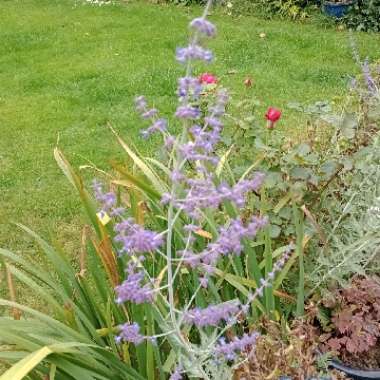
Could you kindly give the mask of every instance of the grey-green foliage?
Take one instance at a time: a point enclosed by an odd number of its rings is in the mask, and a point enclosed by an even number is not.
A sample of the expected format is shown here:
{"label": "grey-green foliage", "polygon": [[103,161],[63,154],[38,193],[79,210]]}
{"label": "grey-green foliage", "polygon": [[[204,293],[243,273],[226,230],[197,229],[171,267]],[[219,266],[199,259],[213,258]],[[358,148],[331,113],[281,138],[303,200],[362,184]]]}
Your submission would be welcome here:
{"label": "grey-green foliage", "polygon": [[354,155],[354,168],[342,177],[344,191],[339,193],[339,199],[332,191],[325,200],[330,223],[323,224],[331,227],[327,230],[328,244],[319,250],[314,271],[308,276],[314,290],[335,281],[341,285],[354,274],[363,274],[367,271],[375,270],[379,262],[380,246],[380,133],[374,139],[372,144],[363,148]]}

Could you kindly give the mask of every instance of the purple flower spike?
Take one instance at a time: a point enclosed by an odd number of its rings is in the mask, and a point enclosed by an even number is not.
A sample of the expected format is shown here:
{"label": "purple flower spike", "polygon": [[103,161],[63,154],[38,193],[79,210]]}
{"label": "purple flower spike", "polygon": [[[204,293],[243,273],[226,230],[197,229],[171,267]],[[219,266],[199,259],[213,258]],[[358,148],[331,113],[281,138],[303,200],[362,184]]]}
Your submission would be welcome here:
{"label": "purple flower spike", "polygon": [[376,95],[377,91],[378,91],[377,88],[376,84],[371,72],[371,69],[368,58],[366,58],[362,64],[361,63],[363,75],[368,88],[369,93],[372,95]]}
{"label": "purple flower spike", "polygon": [[223,358],[227,360],[235,360],[239,352],[246,351],[249,347],[254,348],[259,334],[255,332],[251,334],[244,334],[241,338],[235,337],[232,341],[227,343],[224,338],[221,338],[219,342],[216,346],[214,350],[215,356],[219,358]]}
{"label": "purple flower spike", "polygon": [[128,266],[127,271],[127,279],[120,285],[115,288],[116,296],[117,296],[116,301],[119,304],[129,301],[137,304],[148,303],[152,303],[154,295],[154,291],[149,283],[144,285],[142,283],[145,274],[141,271],[136,271],[137,265],[131,261]]}
{"label": "purple flower spike", "polygon": [[191,106],[187,105],[189,106],[179,106],[176,111],[175,116],[182,119],[198,119],[200,116],[200,112],[198,108]]}
{"label": "purple flower spike", "polygon": [[219,237],[216,242],[209,245],[209,249],[212,251],[216,251],[223,255],[226,255],[230,253],[233,253],[239,256],[243,250],[242,239],[247,238],[253,238],[257,234],[258,230],[266,224],[266,219],[258,217],[253,217],[249,223],[247,227],[245,227],[240,219],[235,219],[231,221],[230,225],[226,228],[221,228]]}
{"label": "purple flower spike", "polygon": [[95,196],[96,200],[100,203],[102,207],[102,211],[109,211],[113,209],[113,208],[116,204],[116,195],[112,192],[104,193],[102,188],[102,184],[94,179],[92,186]]}
{"label": "purple flower spike", "polygon": [[204,270],[214,267],[221,256],[225,256],[231,254],[240,255],[243,250],[242,240],[245,238],[252,238],[257,234],[258,230],[264,226],[267,223],[266,218],[253,217],[246,227],[243,223],[240,218],[232,220],[229,226],[220,229],[218,238],[213,242],[209,243],[203,251],[199,253],[194,253],[190,251],[183,251],[183,257],[184,263],[188,264],[191,268],[199,267]]}
{"label": "purple flower spike", "polygon": [[[231,188],[227,183],[223,183],[216,187],[213,181],[212,175],[205,173],[205,178],[199,179],[187,179],[187,184],[190,188],[185,190],[185,194],[184,198],[180,200],[176,200],[176,206],[181,208],[191,217],[197,218],[198,210],[204,208],[217,209],[223,201],[227,200],[235,203],[240,208],[244,207],[246,200],[246,194],[250,191],[255,191],[259,188],[263,181],[264,175],[260,173],[256,173],[252,179],[241,181]],[[195,133],[193,127],[191,130],[194,136],[194,142],[190,142],[180,147],[180,151],[184,158],[190,161],[204,161],[213,164],[217,163],[217,156],[207,155],[213,145],[211,136],[205,136]]]}
{"label": "purple flower spike", "polygon": [[272,283],[275,277],[277,272],[280,272],[287,262],[291,256],[294,248],[293,244],[290,244],[286,249],[279,260],[277,260],[273,267],[272,271],[268,273],[266,280],[262,278],[260,281],[260,286],[256,289],[254,293],[248,295],[248,303],[244,306],[246,307],[258,297],[262,297],[265,289],[272,286]]}
{"label": "purple flower spike", "polygon": [[214,24],[203,18],[195,18],[190,24],[190,26],[194,29],[207,36],[208,37],[214,37],[216,33],[216,28]]}
{"label": "purple flower spike", "polygon": [[169,193],[165,193],[163,194],[162,195],[161,200],[161,204],[165,205],[169,203],[172,199],[171,195]]}
{"label": "purple flower spike", "polygon": [[175,370],[171,375],[169,379],[170,380],[182,380],[183,378],[181,374],[182,370],[182,367],[181,366],[177,366],[177,368]]}
{"label": "purple flower spike", "polygon": [[192,309],[188,311],[184,314],[184,319],[186,323],[193,324],[198,327],[212,326],[216,326],[223,321],[227,322],[231,317],[237,314],[240,310],[240,301],[234,302],[228,302],[217,305],[212,305],[208,307],[203,309],[197,308]]}
{"label": "purple flower spike", "polygon": [[196,100],[198,99],[202,91],[202,87],[200,82],[198,78],[192,77],[183,77],[178,80],[178,96],[181,97],[192,96],[193,99]]}
{"label": "purple flower spike", "polygon": [[217,94],[217,98],[215,104],[214,104],[209,107],[209,111],[214,117],[218,117],[222,116],[225,112],[226,106],[229,100],[229,96],[227,90],[225,89],[220,89]]}
{"label": "purple flower spike", "polygon": [[136,323],[130,324],[132,323],[126,323],[120,326],[119,325],[120,331],[119,335],[116,338],[116,342],[119,343],[123,342],[133,343],[137,345],[143,342],[146,338],[140,334],[140,328],[138,324]]}
{"label": "purple flower spike", "polygon": [[121,253],[133,254],[136,253],[144,253],[154,251],[158,248],[163,244],[163,240],[162,236],[152,231],[144,229],[143,227],[135,223],[133,219],[129,218],[115,225],[115,231],[117,234],[114,241],[122,243]]}
{"label": "purple flower spike", "polygon": [[144,130],[141,131],[141,135],[145,138],[147,138],[151,136],[153,134],[157,132],[162,132],[166,131],[167,127],[167,120],[165,119],[158,119],[148,128]]}
{"label": "purple flower spike", "polygon": [[179,171],[175,170],[173,170],[171,174],[171,179],[173,182],[178,183],[184,180],[185,178],[183,174]]}
{"label": "purple flower spike", "polygon": [[171,150],[173,148],[175,141],[175,137],[171,135],[167,136],[166,136],[164,140],[164,145],[167,150]]}
{"label": "purple flower spike", "polygon": [[220,130],[224,127],[223,126],[222,122],[218,119],[214,117],[206,117],[205,119],[205,123],[209,126],[217,129]]}
{"label": "purple flower spike", "polygon": [[202,276],[199,278],[200,284],[203,288],[207,288],[208,286],[208,278],[206,276]]}
{"label": "purple flower spike", "polygon": [[150,119],[157,115],[158,113],[157,109],[153,108],[145,112],[141,115],[143,119]]}
{"label": "purple flower spike", "polygon": [[139,96],[135,98],[135,106],[137,111],[141,113],[145,111],[147,107],[147,103],[145,97],[143,96]]}
{"label": "purple flower spike", "polygon": [[190,45],[190,46],[183,48],[178,48],[176,52],[176,57],[177,61],[181,63],[185,63],[190,60],[202,60],[207,62],[211,62],[213,59],[213,55],[211,51],[205,49],[198,45]]}

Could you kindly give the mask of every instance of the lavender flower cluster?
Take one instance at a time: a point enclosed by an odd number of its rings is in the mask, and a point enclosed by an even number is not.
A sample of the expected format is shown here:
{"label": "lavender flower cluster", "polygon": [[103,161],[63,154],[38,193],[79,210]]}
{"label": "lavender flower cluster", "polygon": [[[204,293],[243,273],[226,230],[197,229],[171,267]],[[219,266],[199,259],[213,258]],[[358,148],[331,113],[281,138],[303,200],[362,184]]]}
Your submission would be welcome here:
{"label": "lavender flower cluster", "polygon": [[139,112],[142,119],[150,121],[151,125],[146,129],[141,131],[141,135],[145,138],[147,138],[153,134],[157,132],[164,133],[167,129],[167,120],[163,118],[158,118],[158,110],[154,108],[149,108],[146,100],[144,96],[140,96],[135,98],[135,102],[136,110]]}
{"label": "lavender flower cluster", "polygon": [[[380,89],[374,77],[368,58],[367,58],[362,61],[359,52],[356,42],[352,33],[350,35],[350,43],[354,59],[357,64],[361,69],[362,73],[366,86],[366,90],[365,94],[361,94],[366,100],[377,99],[379,102],[380,98]],[[358,90],[359,90],[358,85],[356,78],[352,79],[351,87]],[[380,74],[380,66],[377,67],[378,73],[376,74]]]}
{"label": "lavender flower cluster", "polygon": [[112,211],[114,208],[116,204],[116,195],[112,192],[103,193],[102,184],[95,180],[94,179],[92,186],[96,200],[99,202],[102,207],[100,212],[105,212]]}
{"label": "lavender flower cluster", "polygon": [[227,302],[217,305],[211,305],[204,309],[198,308],[191,309],[184,313],[184,321],[190,325],[194,325],[198,327],[213,326],[217,326],[223,321],[228,321],[231,317],[236,315],[240,310],[240,301],[235,301],[231,302]]}
{"label": "lavender flower cluster", "polygon": [[130,261],[126,270],[127,276],[126,280],[120,285],[115,288],[116,296],[116,302],[120,304],[128,301],[136,304],[149,303],[153,301],[154,292],[150,283],[143,283],[145,276],[144,272],[140,270],[137,270],[137,265],[134,261]]}
{"label": "lavender flower cluster", "polygon": [[205,249],[199,253],[195,253],[190,250],[186,250],[182,251],[182,257],[184,262],[193,268],[198,267],[205,269],[207,273],[212,273],[214,267],[221,256],[225,256],[231,253],[236,255],[240,255],[243,249],[242,240],[246,238],[254,238],[258,230],[266,225],[268,219],[259,217],[253,217],[246,227],[240,218],[235,219],[231,221],[229,226],[220,228],[219,235],[216,241],[209,243]]}
{"label": "lavender flower cluster", "polygon": [[119,255],[127,254],[130,258],[126,270],[126,279],[119,285],[115,288],[116,296],[116,302],[120,304],[128,301],[138,304],[149,302],[153,302],[154,292],[152,286],[152,278],[149,282],[145,282],[146,274],[143,269],[142,264],[145,260],[144,253],[155,251],[162,245],[164,241],[162,235],[150,230],[145,229],[141,226],[135,223],[132,218],[124,218],[124,209],[116,207],[116,195],[111,192],[104,193],[101,184],[94,180],[93,185],[93,189],[97,200],[101,206],[101,213],[110,213],[113,217],[117,217],[122,220],[114,225],[114,230],[116,233],[114,240],[120,244]]}
{"label": "lavender flower cluster", "polygon": [[217,357],[232,361],[236,358],[238,353],[242,352],[248,349],[249,347],[254,348],[256,341],[259,336],[260,335],[256,332],[249,334],[244,334],[241,338],[235,337],[231,342],[226,342],[225,338],[221,338],[218,344],[215,348],[215,353]]}
{"label": "lavender flower cluster", "polygon": [[119,335],[116,338],[116,343],[120,343],[123,341],[133,343],[137,345],[141,343],[147,338],[140,334],[140,326],[136,323],[126,323],[120,327]]}
{"label": "lavender flower cluster", "polygon": [[[175,197],[169,194],[163,194],[162,203],[166,204],[172,201],[175,206],[181,209],[194,219],[200,219],[203,215],[198,211],[206,209],[218,209],[223,202],[231,202],[239,208],[243,208],[246,203],[246,194],[250,192],[254,192],[258,190],[263,182],[264,176],[262,173],[256,173],[250,180],[242,180],[232,187],[226,183],[217,184],[215,174],[208,170],[206,166],[201,166],[201,160],[205,161],[214,162],[214,157],[210,155],[198,155],[198,153],[181,150],[189,161],[198,158],[198,171],[205,173],[203,178],[189,178],[178,172],[174,172],[172,176],[172,181],[182,183],[183,187],[183,197]],[[205,144],[210,144],[212,140],[205,138]]]}
{"label": "lavender flower cluster", "polygon": [[[189,46],[177,49],[176,55],[177,61],[184,64],[190,61],[199,60],[207,62],[211,62],[213,59],[213,55],[211,51],[203,48],[202,46],[198,45],[197,40],[193,39]],[[190,24],[190,27],[198,32],[198,33],[208,37],[214,37],[216,33],[216,29],[214,25],[203,17],[194,19]]]}
{"label": "lavender flower cluster", "polygon": [[183,376],[182,378],[182,368],[181,366],[177,366],[175,370],[171,375],[169,379],[170,380],[182,380]]}
{"label": "lavender flower cluster", "polygon": [[[121,248],[119,251],[120,254],[125,254],[132,255],[154,251],[162,245],[164,241],[163,236],[151,230],[147,230],[134,222],[133,218],[123,218],[124,208],[116,208],[116,195],[112,192],[103,193],[102,186],[99,182],[95,181],[93,183],[93,189],[97,200],[101,205],[101,212],[104,213],[108,212],[113,216],[117,216],[121,218],[120,222],[115,224],[114,230],[116,231],[115,241],[121,243]],[[143,256],[141,256],[139,260],[143,260]]]}
{"label": "lavender flower cluster", "polygon": [[114,241],[121,243],[122,249],[121,247],[120,253],[125,253],[129,255],[149,252],[153,252],[160,247],[163,243],[163,237],[155,232],[145,229],[141,226],[135,223],[132,218],[128,218],[123,220],[115,225],[115,231],[117,234]]}
{"label": "lavender flower cluster", "polygon": [[270,287],[275,276],[285,265],[289,259],[294,249],[293,245],[289,245],[285,250],[280,259],[276,261],[271,272],[268,275],[267,279],[262,279],[261,283],[257,287],[254,293],[249,294],[247,301],[244,305],[238,300],[235,301],[222,303],[218,305],[211,305],[203,309],[199,308],[190,309],[184,313],[184,320],[186,323],[195,325],[198,327],[213,326],[217,326],[223,321],[227,322],[229,327],[235,324],[240,314],[247,314],[250,304],[256,299],[263,296],[265,288]]}

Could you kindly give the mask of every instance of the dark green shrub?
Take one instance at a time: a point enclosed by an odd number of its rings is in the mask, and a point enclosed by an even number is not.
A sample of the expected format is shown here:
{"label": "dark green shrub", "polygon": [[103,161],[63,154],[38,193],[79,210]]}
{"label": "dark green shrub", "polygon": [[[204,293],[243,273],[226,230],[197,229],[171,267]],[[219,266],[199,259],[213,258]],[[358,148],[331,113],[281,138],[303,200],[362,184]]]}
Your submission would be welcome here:
{"label": "dark green shrub", "polygon": [[308,17],[305,9],[308,4],[308,0],[232,0],[224,3],[228,12],[234,15],[241,15],[254,14],[262,16],[266,18],[271,18],[275,16],[294,19],[302,19]]}
{"label": "dark green shrub", "polygon": [[[216,3],[226,9],[228,13],[232,15],[238,15],[257,14],[269,18],[277,16],[294,19],[305,19],[308,15],[304,8],[311,2],[307,0],[224,0],[222,1],[217,1]],[[205,4],[205,0],[161,0],[164,2],[182,5]]]}
{"label": "dark green shrub", "polygon": [[371,31],[380,32],[380,0],[360,0],[354,5],[353,5],[349,13],[345,18],[346,24],[351,28],[361,31]]}
{"label": "dark green shrub", "polygon": [[164,0],[160,2],[164,2],[179,5],[192,5],[197,4],[204,5],[206,2],[206,0]]}
{"label": "dark green shrub", "polygon": [[280,16],[285,18],[298,19],[303,19],[307,17],[307,13],[305,10],[306,4],[307,6],[307,1],[303,0],[256,0],[257,6],[261,8],[262,13],[267,17]]}

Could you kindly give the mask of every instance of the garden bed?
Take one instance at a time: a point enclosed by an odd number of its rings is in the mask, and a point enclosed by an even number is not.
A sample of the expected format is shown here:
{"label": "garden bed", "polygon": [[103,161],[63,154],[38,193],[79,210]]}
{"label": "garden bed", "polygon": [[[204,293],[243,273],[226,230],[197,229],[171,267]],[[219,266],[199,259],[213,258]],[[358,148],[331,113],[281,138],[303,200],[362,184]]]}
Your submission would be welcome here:
{"label": "garden bed", "polygon": [[[51,244],[25,225],[18,226],[35,243],[44,259],[40,262],[19,252],[0,249],[1,265],[7,285],[8,298],[0,301],[5,314],[0,319],[0,360],[8,366],[0,380],[42,379],[59,380],[183,380],[192,378],[208,380],[296,378],[301,379],[330,377],[334,380],[343,379],[344,375],[330,369],[331,358],[337,357],[347,362],[377,366],[374,361],[363,362],[363,357],[377,359],[376,350],[380,337],[380,282],[377,276],[380,239],[380,70],[354,52],[362,72],[351,85],[342,105],[333,107],[327,101],[311,104],[293,103],[283,108],[274,103],[263,111],[251,78],[243,78],[244,94],[238,101],[226,88],[222,76],[203,69],[215,59],[209,45],[218,30],[209,19],[212,4],[210,0],[201,15],[189,22],[189,43],[176,49],[175,58],[184,73],[177,79],[176,100],[168,102],[170,118],[152,101],[139,93],[134,99],[135,120],[141,119],[141,145],[153,143],[154,151],[148,157],[120,133],[118,127],[107,121],[107,130],[124,154],[104,169],[91,162],[77,170],[62,153],[60,139],[54,151],[55,160],[82,203],[87,219],[80,232],[80,251],[67,255],[58,243]],[[303,114],[302,139],[297,140],[281,127],[289,109]],[[18,290],[26,288],[47,305],[34,308],[18,299]],[[90,186],[86,180],[87,175],[96,176]]]}

